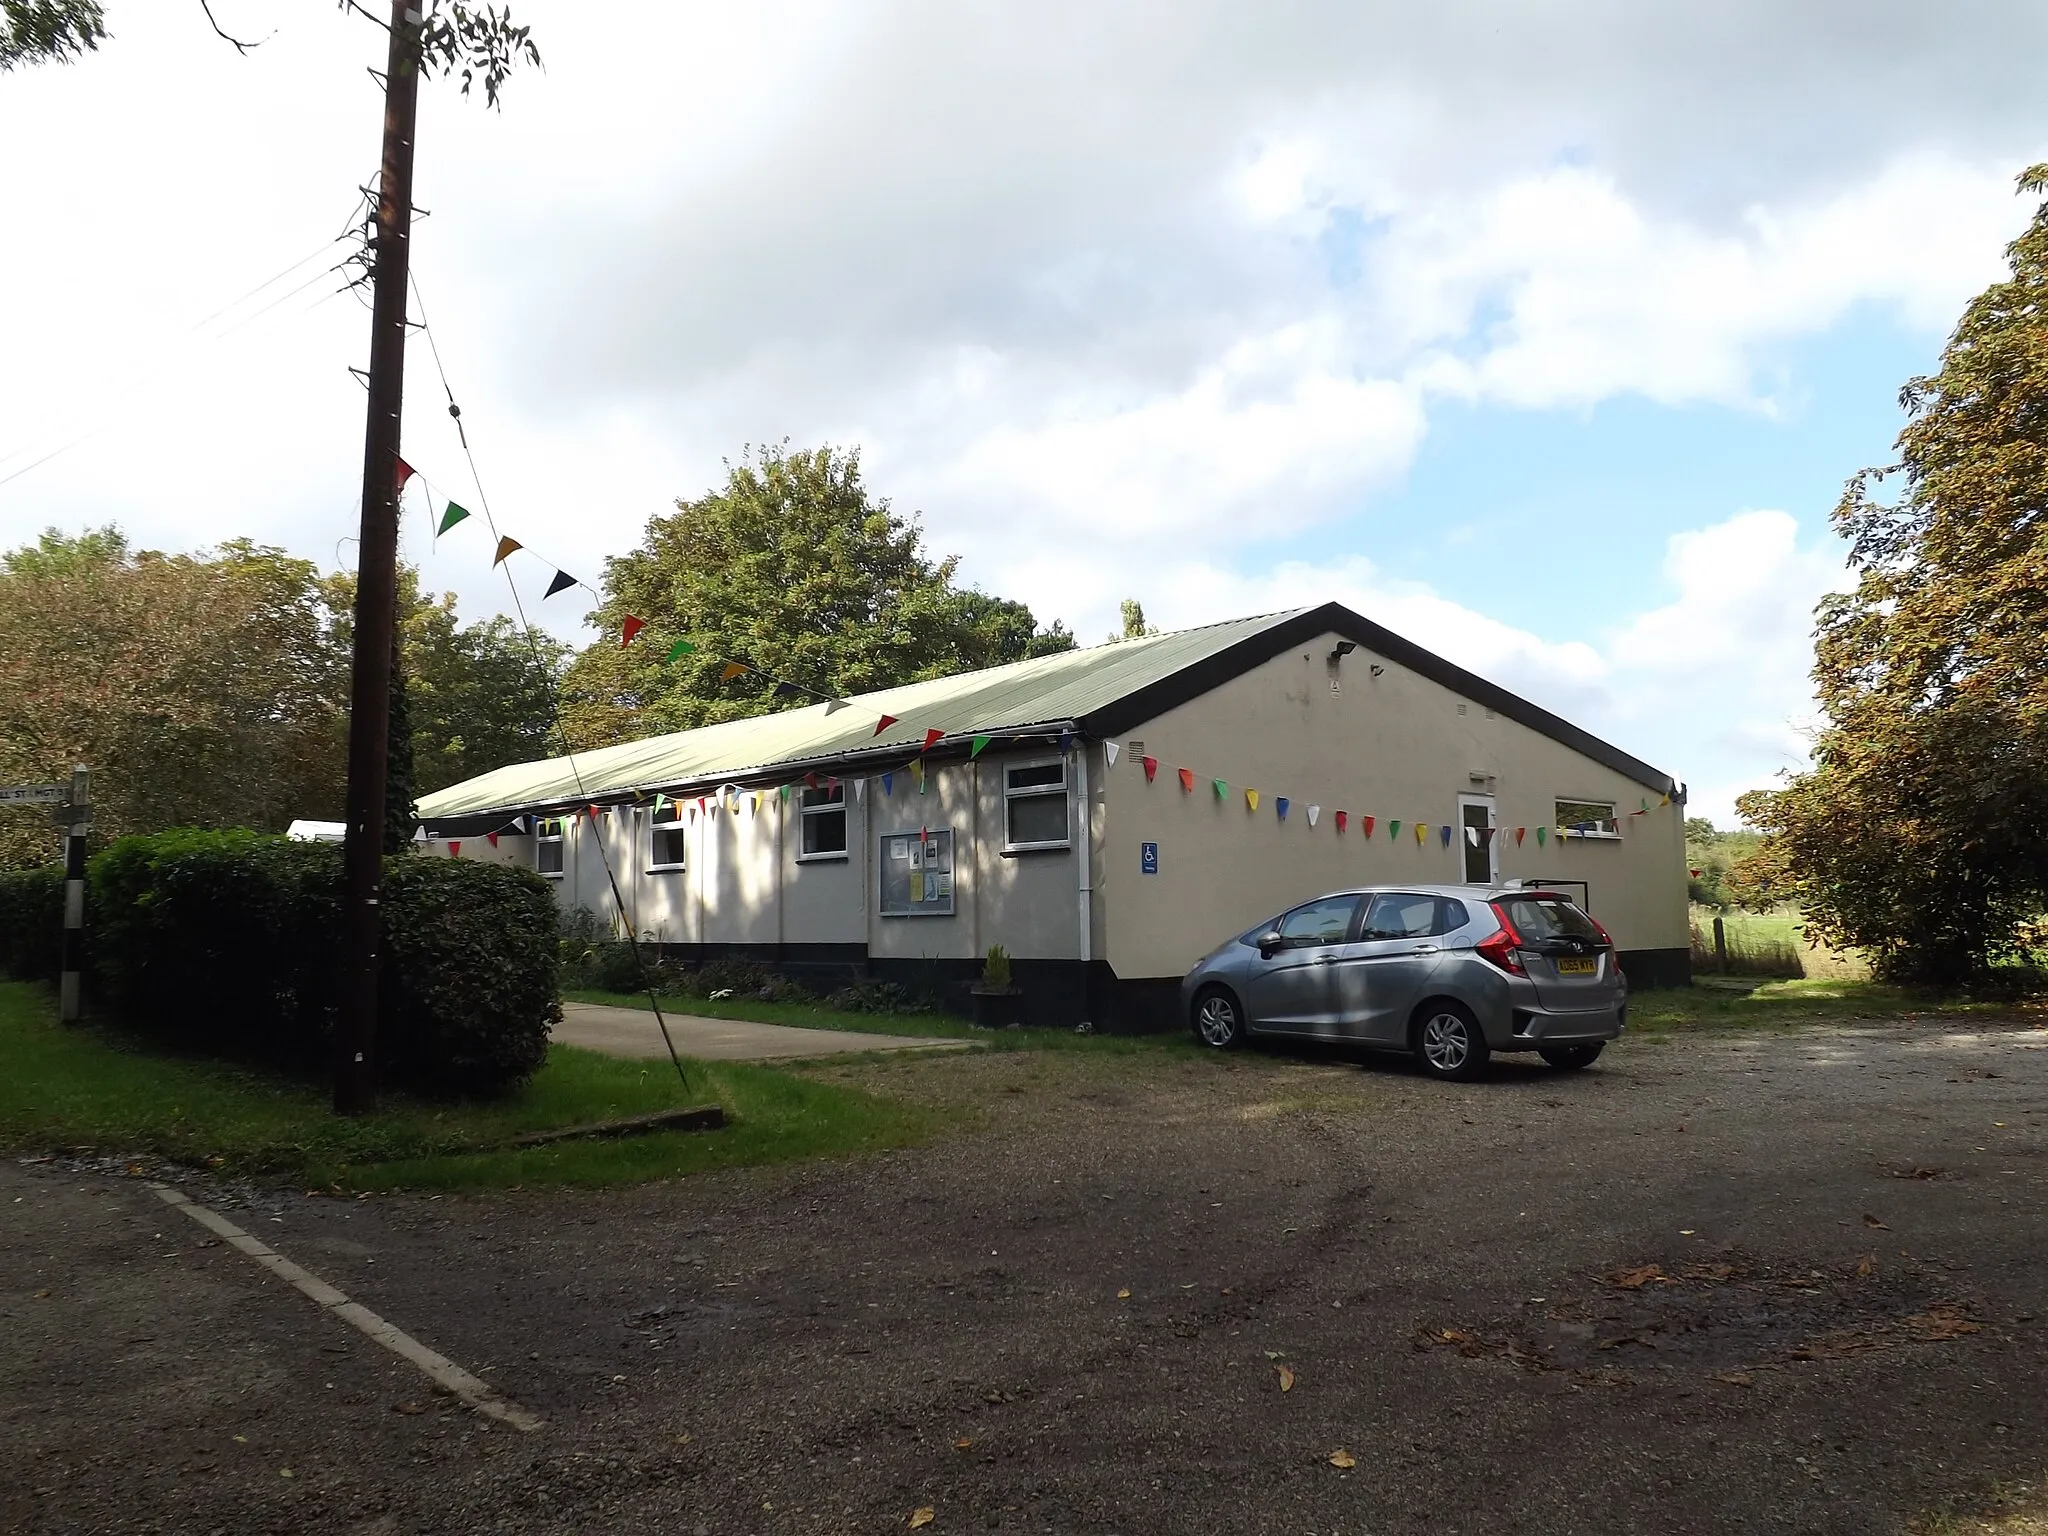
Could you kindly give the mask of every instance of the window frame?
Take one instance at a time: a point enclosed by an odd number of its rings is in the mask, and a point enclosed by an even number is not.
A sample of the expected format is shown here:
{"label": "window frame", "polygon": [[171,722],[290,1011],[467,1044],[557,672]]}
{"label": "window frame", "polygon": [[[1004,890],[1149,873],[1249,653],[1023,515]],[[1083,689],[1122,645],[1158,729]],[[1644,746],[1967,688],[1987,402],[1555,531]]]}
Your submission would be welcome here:
{"label": "window frame", "polygon": [[[1325,948],[1355,942],[1359,935],[1361,922],[1370,904],[1370,896],[1360,892],[1349,892],[1320,897],[1288,910],[1272,921],[1271,930],[1281,936],[1283,950]],[[1286,933],[1284,925],[1290,917],[1338,901],[1350,901],[1351,910],[1341,935],[1334,937],[1291,936]]]}
{"label": "window frame", "polygon": [[681,831],[686,826],[681,803],[671,800],[669,804],[675,814],[667,821],[660,820],[657,812],[650,807],[646,814],[646,831],[643,841],[643,872],[650,874],[669,874],[686,872],[688,867],[687,838],[682,839],[684,846],[682,859],[672,862],[657,862],[655,855],[656,832],[673,828]]}
{"label": "window frame", "polygon": [[[1442,936],[1447,915],[1444,904],[1446,898],[1428,892],[1405,889],[1371,891],[1367,896],[1359,918],[1358,936],[1360,942],[1412,943],[1419,939]],[[1415,902],[1429,902],[1431,914],[1429,931],[1417,934],[1384,934],[1368,926],[1372,907],[1382,900],[1403,900]]]}
{"label": "window frame", "polygon": [[[1057,754],[1003,761],[1004,839],[1001,851],[1005,854],[1072,850],[1073,842],[1072,785],[1065,756]],[[1058,840],[1018,841],[1013,837],[1012,806],[1020,800],[1048,799],[1059,796],[1064,812],[1064,831]],[[1017,771],[1055,766],[1061,771],[1058,785],[1013,786],[1012,777]]]}
{"label": "window frame", "polygon": [[[1553,796],[1553,825],[1559,838],[1586,841],[1622,841],[1618,801],[1588,797],[1567,797]],[[1565,823],[1558,814],[1566,806],[1585,808],[1607,807],[1608,815],[1595,821],[1604,821],[1611,830],[1578,830],[1575,825]]]}
{"label": "window frame", "polygon": [[[560,880],[565,877],[567,850],[567,817],[544,817],[536,816],[534,820],[534,869],[543,879]],[[559,850],[559,866],[551,871],[541,867],[542,849],[551,844]],[[543,830],[551,826],[555,829],[552,835]]]}
{"label": "window frame", "polygon": [[[797,863],[847,862],[850,858],[851,828],[845,780],[833,785],[805,786],[799,791],[798,851],[795,857]],[[840,815],[841,845],[835,850],[805,851],[806,829],[813,816],[823,817],[835,812]],[[813,794],[835,797],[821,800],[815,804],[807,803]]]}

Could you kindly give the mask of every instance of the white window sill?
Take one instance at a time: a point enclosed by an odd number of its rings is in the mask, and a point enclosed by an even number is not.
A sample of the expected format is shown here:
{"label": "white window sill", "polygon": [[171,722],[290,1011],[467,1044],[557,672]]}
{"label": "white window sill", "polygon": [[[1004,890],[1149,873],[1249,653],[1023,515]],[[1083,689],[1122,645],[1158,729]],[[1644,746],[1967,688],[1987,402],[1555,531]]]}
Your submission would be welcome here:
{"label": "white window sill", "polygon": [[1047,853],[1059,853],[1070,852],[1072,848],[1071,840],[1058,842],[1007,845],[1000,850],[1000,856],[1005,858]]}
{"label": "white window sill", "polygon": [[670,864],[653,864],[646,866],[644,872],[650,874],[680,873],[686,871],[687,867],[684,863],[672,863]]}
{"label": "white window sill", "polygon": [[537,871],[543,879],[554,880],[560,880],[564,878],[564,871]]}
{"label": "white window sill", "polygon": [[1559,834],[1559,840],[1623,841],[1623,836],[1618,832],[1585,832],[1573,830],[1562,830]]}
{"label": "white window sill", "polygon": [[795,861],[800,864],[811,863],[843,863],[849,861],[850,854],[844,850],[798,854]]}

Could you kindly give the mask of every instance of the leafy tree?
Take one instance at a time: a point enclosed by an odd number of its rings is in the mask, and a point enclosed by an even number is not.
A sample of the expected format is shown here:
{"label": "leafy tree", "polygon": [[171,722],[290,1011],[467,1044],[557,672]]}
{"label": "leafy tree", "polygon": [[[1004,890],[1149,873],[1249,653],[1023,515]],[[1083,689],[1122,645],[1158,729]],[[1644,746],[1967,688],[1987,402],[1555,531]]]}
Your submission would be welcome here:
{"label": "leafy tree", "polygon": [[1113,633],[1107,637],[1110,642],[1140,638],[1160,633],[1157,629],[1147,623],[1142,605],[1137,598],[1125,598],[1120,605],[1120,632]]}
{"label": "leafy tree", "polygon": [[1684,823],[1685,851],[1690,872],[1689,899],[1695,904],[1725,909],[1739,903],[1739,898],[1729,884],[1730,871],[1756,848],[1760,839],[1756,832],[1742,829],[1720,830],[1706,817],[1689,817]]}
{"label": "leafy tree", "polygon": [[[725,485],[649,523],[642,547],[606,562],[603,600],[589,618],[603,636],[570,664],[564,684],[564,724],[578,747],[602,745],[812,702],[752,673],[725,681],[720,658],[730,658],[824,694],[845,695],[1071,649],[1074,638],[1058,623],[1041,630],[1025,605],[954,586],[958,559],[929,560],[917,521],[870,497],[861,477],[858,450],[788,451],[786,444],[731,465]],[[617,638],[629,613],[649,624],[649,637],[625,650]],[[670,662],[666,657],[673,638],[689,638],[699,649]]]}
{"label": "leafy tree", "polygon": [[[2041,909],[2048,886],[2048,494],[2048,203],[2007,251],[2011,275],[1972,300],[1944,350],[1938,372],[1908,382],[1900,397],[1910,419],[1898,439],[1899,461],[1852,478],[1834,515],[1860,576],[1855,591],[1823,601],[1818,616],[1815,682],[1830,724],[1816,744],[1814,769],[1776,792],[1746,797],[1742,814],[1767,834],[1766,846],[1743,867],[1751,888],[1800,901],[1811,930],[1831,943],[1864,947],[1882,975],[1953,982],[2014,951],[2016,924]],[[2018,179],[2023,193],[2048,191],[2048,166],[2033,166]],[[1877,495],[1890,482],[1899,486],[1893,501]]]}
{"label": "leafy tree", "polygon": [[[347,671],[313,567],[276,549],[234,540],[209,557],[132,552],[118,531],[105,529],[71,538],[49,532],[35,545],[0,556],[0,781],[60,781],[77,762],[94,768],[94,831],[103,837],[173,825],[282,827],[291,816],[333,814],[339,805]],[[47,816],[12,812],[0,824],[0,863],[41,861],[55,849]]]}
{"label": "leafy tree", "polygon": [[97,0],[0,0],[0,74],[26,63],[67,61],[95,48],[106,36],[102,7]]}

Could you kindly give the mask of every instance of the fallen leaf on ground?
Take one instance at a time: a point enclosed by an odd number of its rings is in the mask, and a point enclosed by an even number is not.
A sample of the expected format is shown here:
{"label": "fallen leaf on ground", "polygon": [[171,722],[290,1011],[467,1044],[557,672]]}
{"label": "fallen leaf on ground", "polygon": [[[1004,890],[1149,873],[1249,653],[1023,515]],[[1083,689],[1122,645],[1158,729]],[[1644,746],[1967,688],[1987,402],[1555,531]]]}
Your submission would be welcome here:
{"label": "fallen leaf on ground", "polygon": [[1356,1459],[1350,1452],[1341,1449],[1332,1452],[1328,1458],[1330,1464],[1340,1469],[1348,1470],[1356,1467]]}
{"label": "fallen leaf on ground", "polygon": [[908,1528],[917,1529],[931,1524],[935,1518],[935,1510],[931,1507],[921,1507],[913,1512],[908,1521]]}
{"label": "fallen leaf on ground", "polygon": [[43,1288],[36,1291],[34,1294],[35,1299],[49,1299],[53,1294],[52,1290],[48,1288]]}
{"label": "fallen leaf on ground", "polygon": [[1930,1180],[1942,1177],[1944,1170],[1939,1168],[1917,1167],[1891,1170],[1890,1177],[1903,1179]]}
{"label": "fallen leaf on ground", "polygon": [[1753,1383],[1753,1377],[1749,1372],[1741,1371],[1731,1371],[1715,1374],[1711,1379],[1733,1386],[1750,1387]]}
{"label": "fallen leaf on ground", "polygon": [[1608,1284],[1620,1289],[1637,1290],[1651,1282],[1670,1283],[1670,1278],[1659,1264],[1646,1264],[1639,1266],[1620,1269],[1603,1277]]}
{"label": "fallen leaf on ground", "polygon": [[956,1450],[964,1451],[970,1448],[974,1443],[971,1437],[961,1437],[954,1442]]}
{"label": "fallen leaf on ground", "polygon": [[1862,1219],[1866,1227],[1877,1230],[1890,1230],[1887,1224],[1875,1215],[1870,1213],[1864,1213]]}
{"label": "fallen leaf on ground", "polygon": [[1930,1306],[1926,1313],[1909,1316],[1901,1320],[1901,1326],[1908,1330],[1915,1339],[1926,1341],[1945,1341],[1981,1332],[1979,1324],[1970,1321],[1955,1304],[1938,1303]]}
{"label": "fallen leaf on ground", "polygon": [[1266,1350],[1264,1353],[1266,1358],[1271,1361],[1278,1361],[1286,1358],[1284,1351]]}
{"label": "fallen leaf on ground", "polygon": [[1295,1381],[1295,1375],[1291,1368],[1283,1365],[1277,1368],[1280,1391],[1284,1393],[1291,1391]]}
{"label": "fallen leaf on ground", "polygon": [[1128,1287],[1119,1289],[1117,1293],[1117,1299],[1129,1299],[1133,1293]]}
{"label": "fallen leaf on ground", "polygon": [[295,1474],[290,1468],[280,1468],[280,1477],[288,1479],[293,1478]]}
{"label": "fallen leaf on ground", "polygon": [[1858,1277],[1866,1278],[1873,1274],[1876,1266],[1875,1252],[1864,1255],[1857,1263],[1855,1272]]}
{"label": "fallen leaf on ground", "polygon": [[[417,1402],[409,1402],[393,1403],[393,1411],[405,1415],[417,1415],[422,1414],[426,1411],[424,1405]],[[681,1438],[687,1439],[687,1435]]]}

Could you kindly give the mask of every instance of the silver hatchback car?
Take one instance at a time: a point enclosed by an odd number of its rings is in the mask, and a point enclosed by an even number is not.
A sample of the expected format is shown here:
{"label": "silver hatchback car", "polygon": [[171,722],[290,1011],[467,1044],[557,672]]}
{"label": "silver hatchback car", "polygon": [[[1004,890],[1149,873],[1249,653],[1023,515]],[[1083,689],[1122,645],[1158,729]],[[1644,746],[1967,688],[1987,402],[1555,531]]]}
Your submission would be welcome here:
{"label": "silver hatchback car", "polygon": [[1252,1035],[1324,1039],[1412,1052],[1426,1074],[1467,1081],[1482,1076],[1492,1051],[1534,1050],[1557,1068],[1585,1068],[1625,1026],[1628,990],[1607,930],[1564,894],[1538,888],[1416,885],[1366,887],[1318,897],[1232,939],[1201,960],[1182,982],[1182,1003],[1198,1040],[1219,1048],[1235,1047]]}

